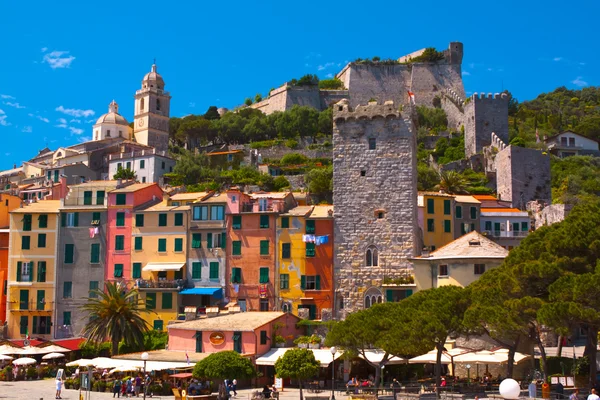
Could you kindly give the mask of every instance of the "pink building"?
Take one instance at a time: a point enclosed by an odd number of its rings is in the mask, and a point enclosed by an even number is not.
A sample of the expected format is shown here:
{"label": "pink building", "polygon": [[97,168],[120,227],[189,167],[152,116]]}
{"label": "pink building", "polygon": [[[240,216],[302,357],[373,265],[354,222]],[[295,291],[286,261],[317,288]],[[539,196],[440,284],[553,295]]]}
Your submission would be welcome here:
{"label": "pink building", "polygon": [[235,351],[241,354],[259,356],[268,352],[275,344],[275,336],[279,335],[286,338],[287,345],[291,345],[294,338],[304,333],[295,326],[300,319],[292,314],[280,312],[236,312],[168,325],[169,342],[169,351],[181,351],[201,353],[211,353],[229,350]]}
{"label": "pink building", "polygon": [[161,188],[155,183],[136,183],[116,189],[108,193],[107,249],[107,253],[105,273],[105,281],[128,281],[132,279],[131,249],[132,226],[133,222],[132,213],[135,208],[143,205],[161,202],[163,198],[163,193]]}

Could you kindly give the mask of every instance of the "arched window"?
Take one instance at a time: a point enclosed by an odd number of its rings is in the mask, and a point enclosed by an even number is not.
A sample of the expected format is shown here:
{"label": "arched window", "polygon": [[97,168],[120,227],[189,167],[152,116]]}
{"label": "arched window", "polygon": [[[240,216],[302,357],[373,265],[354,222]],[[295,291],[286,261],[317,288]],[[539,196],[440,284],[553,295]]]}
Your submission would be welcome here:
{"label": "arched window", "polygon": [[374,246],[370,246],[367,248],[366,255],[366,266],[378,266],[378,251],[376,247]]}
{"label": "arched window", "polygon": [[156,99],[156,110],[160,110],[161,106],[160,99]]}
{"label": "arched window", "polygon": [[140,112],[143,112],[145,108],[145,99],[143,98],[141,98],[140,103]]}
{"label": "arched window", "polygon": [[377,303],[381,303],[382,301],[382,294],[379,288],[374,287],[370,287],[365,293],[364,298],[364,305],[365,309],[370,307]]}
{"label": "arched window", "polygon": [[282,306],[282,312],[289,313],[291,312],[291,307],[289,303],[283,303]]}
{"label": "arched window", "polygon": [[365,309],[370,308],[371,304],[371,300],[370,296],[366,296],[365,299]]}

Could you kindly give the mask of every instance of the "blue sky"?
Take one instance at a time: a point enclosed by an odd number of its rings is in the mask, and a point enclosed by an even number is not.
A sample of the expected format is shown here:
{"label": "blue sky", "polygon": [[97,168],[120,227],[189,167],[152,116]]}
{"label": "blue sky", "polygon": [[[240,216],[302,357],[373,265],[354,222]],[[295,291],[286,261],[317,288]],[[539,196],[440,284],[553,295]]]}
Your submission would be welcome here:
{"label": "blue sky", "polygon": [[204,113],[210,104],[232,108],[258,93],[264,94],[288,80],[311,72],[324,78],[339,71],[345,62],[368,57],[395,58],[424,47],[446,48],[451,40],[464,42],[463,73],[466,93],[510,90],[521,101],[563,85],[572,88],[599,85],[600,53],[598,26],[599,2],[590,0],[568,3],[556,1],[462,1],[458,2],[412,1],[371,2],[355,1],[162,1],[39,1],[5,1],[0,3],[2,38],[0,42],[0,129],[4,145],[0,152],[0,169],[9,168],[30,158],[47,145],[52,148],[90,139],[92,122],[105,112],[112,98],[119,102],[121,114],[131,121],[133,117],[133,95],[154,58],[172,96],[171,116]]}

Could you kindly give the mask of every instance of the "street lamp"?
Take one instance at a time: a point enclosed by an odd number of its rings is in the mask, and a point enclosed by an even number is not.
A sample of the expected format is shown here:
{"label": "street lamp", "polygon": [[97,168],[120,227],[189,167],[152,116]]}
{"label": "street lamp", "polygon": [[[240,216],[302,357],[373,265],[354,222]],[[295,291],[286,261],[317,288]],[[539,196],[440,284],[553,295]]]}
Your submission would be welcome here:
{"label": "street lamp", "polygon": [[508,378],[509,379],[505,379],[500,383],[499,388],[500,395],[505,399],[518,399],[521,391],[519,383],[512,379]]}
{"label": "street lamp", "polygon": [[468,382],[469,385],[471,383],[470,378],[470,372],[471,366],[472,365],[468,364],[466,366],[467,370]]}
{"label": "street lamp", "polygon": [[149,357],[149,353],[145,352],[141,354],[141,359],[142,359],[144,363],[143,370],[144,388],[143,393],[143,399],[145,400],[146,398],[146,392],[148,388],[146,387],[148,383],[146,379],[146,363]]}
{"label": "street lamp", "polygon": [[384,380],[384,373],[385,365],[382,365],[381,368],[381,386],[383,390]]}
{"label": "street lamp", "polygon": [[334,394],[335,388],[335,380],[334,382],[335,376],[335,365],[334,367],[335,361],[335,355],[337,351],[336,347],[332,347],[331,346],[330,351],[332,355],[332,387],[331,400],[335,400],[335,392]]}

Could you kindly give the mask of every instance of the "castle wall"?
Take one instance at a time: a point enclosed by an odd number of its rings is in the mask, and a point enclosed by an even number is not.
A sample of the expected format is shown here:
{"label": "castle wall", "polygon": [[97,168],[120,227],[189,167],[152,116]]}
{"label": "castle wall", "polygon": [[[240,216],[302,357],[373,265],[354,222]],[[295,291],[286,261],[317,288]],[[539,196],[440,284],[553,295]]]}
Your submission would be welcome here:
{"label": "castle wall", "polygon": [[412,65],[410,84],[411,90],[415,95],[416,104],[431,106],[434,97],[443,97],[445,89],[451,89],[464,99],[465,93],[461,75],[460,74],[460,65],[446,64],[422,63],[417,63]]}
{"label": "castle wall", "polygon": [[321,108],[320,90],[319,90],[318,86],[293,86],[288,88],[286,95],[286,110],[291,108],[295,105],[302,106],[309,106],[318,110],[322,109]]}
{"label": "castle wall", "polygon": [[391,100],[397,105],[408,103],[408,96],[409,84],[411,76],[409,65],[379,65],[357,64],[350,64],[343,74],[345,87],[349,89],[349,99],[351,107],[355,107],[361,104],[367,104],[372,97],[380,102]]}
{"label": "castle wall", "polygon": [[482,152],[483,147],[491,145],[491,134],[494,133],[507,144],[509,140],[508,111],[508,98],[505,93],[499,94],[487,94],[482,93],[480,97],[476,92],[464,106],[465,116],[465,152],[467,157],[476,153]]}
{"label": "castle wall", "polygon": [[348,98],[349,94],[349,90],[321,90],[320,93],[321,106],[321,110],[324,110],[340,101],[345,98]]}
{"label": "castle wall", "polygon": [[499,199],[511,202],[513,207],[524,209],[526,204],[530,201],[537,200],[543,200],[551,204],[550,173],[550,158],[539,150],[524,148],[510,145],[498,153],[495,158],[497,193]]}
{"label": "castle wall", "polygon": [[[382,286],[384,277],[396,278],[401,276],[412,268],[407,258],[416,255],[417,224],[416,139],[412,122],[407,115],[401,115],[396,104],[359,106],[353,111],[346,100],[334,106],[333,144],[333,178],[335,213],[334,225],[336,241],[334,265],[337,283],[336,304],[338,316],[364,308],[365,293],[386,298]],[[378,266],[366,266],[366,251],[374,246],[379,251]],[[370,150],[369,138],[376,139],[376,149]]]}

